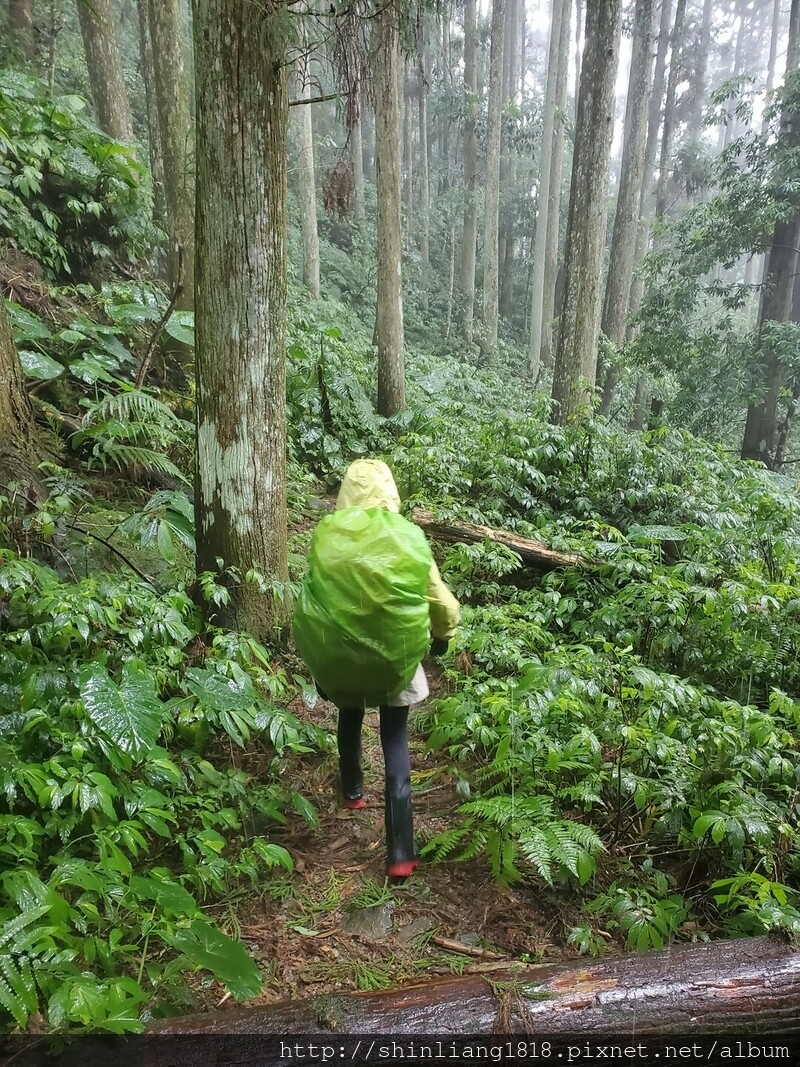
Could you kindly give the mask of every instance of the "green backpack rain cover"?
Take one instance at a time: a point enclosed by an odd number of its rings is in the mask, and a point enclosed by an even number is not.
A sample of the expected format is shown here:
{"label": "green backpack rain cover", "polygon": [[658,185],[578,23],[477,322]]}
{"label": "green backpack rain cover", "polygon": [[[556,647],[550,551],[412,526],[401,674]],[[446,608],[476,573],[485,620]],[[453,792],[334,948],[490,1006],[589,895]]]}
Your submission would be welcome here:
{"label": "green backpack rain cover", "polygon": [[403,517],[379,507],[363,509],[350,506],[322,518],[314,533],[309,558],[309,571],[294,609],[293,630],[297,647],[323,693],[340,707],[376,706],[390,701],[408,685],[429,646],[429,607],[426,594],[433,556],[423,532]]}

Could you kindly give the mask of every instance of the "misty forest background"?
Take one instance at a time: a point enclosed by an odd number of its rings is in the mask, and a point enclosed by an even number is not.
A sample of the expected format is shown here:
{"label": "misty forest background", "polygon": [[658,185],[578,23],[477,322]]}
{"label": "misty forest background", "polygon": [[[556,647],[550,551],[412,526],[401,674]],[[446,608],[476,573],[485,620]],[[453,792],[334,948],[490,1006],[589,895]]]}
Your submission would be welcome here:
{"label": "misty forest background", "polygon": [[[551,954],[596,954],[799,928],[800,610],[797,404],[800,399],[800,77],[797,72],[800,0],[441,0],[424,3],[197,0],[8,0],[0,5],[0,775],[0,1019],[7,1030],[140,1030],[148,1019],[226,1002],[294,994],[297,945],[305,946],[303,989],[377,988],[467,964],[430,940],[460,884],[484,886],[475,928],[489,947],[527,961]],[[426,863],[405,888],[386,887],[378,851],[352,840],[349,873],[326,853],[333,824],[334,722],[292,650],[286,628],[313,529],[352,458],[379,455],[393,468],[407,509],[423,508],[442,524],[476,523],[571,554],[555,569],[532,566],[505,543],[433,540],[444,577],[464,605],[462,625],[414,722],[415,793],[445,798],[437,819],[418,819]],[[399,916],[427,906],[429,922],[412,945],[314,942],[331,918],[391,903]],[[489,910],[513,900],[519,922],[491,928]]]}

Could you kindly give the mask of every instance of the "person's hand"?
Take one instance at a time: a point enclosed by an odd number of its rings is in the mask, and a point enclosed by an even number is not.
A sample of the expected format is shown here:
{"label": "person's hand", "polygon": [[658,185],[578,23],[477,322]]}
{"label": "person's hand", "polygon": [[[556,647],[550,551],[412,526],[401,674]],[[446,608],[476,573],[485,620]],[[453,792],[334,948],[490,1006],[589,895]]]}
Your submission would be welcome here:
{"label": "person's hand", "polygon": [[449,640],[434,637],[431,642],[430,649],[430,654],[435,657],[442,656],[448,651],[449,645]]}

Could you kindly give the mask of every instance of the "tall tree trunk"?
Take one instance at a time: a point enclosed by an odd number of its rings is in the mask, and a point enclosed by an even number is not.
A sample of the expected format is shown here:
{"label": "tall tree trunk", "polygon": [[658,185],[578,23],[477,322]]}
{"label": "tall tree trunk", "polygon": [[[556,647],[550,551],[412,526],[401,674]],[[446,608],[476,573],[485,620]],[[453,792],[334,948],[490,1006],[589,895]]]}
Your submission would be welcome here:
{"label": "tall tree trunk", "polygon": [[711,22],[713,7],[713,0],[704,0],[701,25],[700,42],[697,54],[697,63],[693,71],[689,73],[691,84],[691,94],[686,123],[688,137],[696,142],[700,137],[702,132],[703,106],[706,100],[706,76],[711,40]]}
{"label": "tall tree trunk", "polygon": [[26,60],[32,61],[35,55],[35,40],[33,14],[33,0],[8,0],[8,11],[9,25],[16,43]]}
{"label": "tall tree trunk", "polygon": [[0,294],[0,480],[4,485],[11,481],[29,482],[33,478],[37,460],[36,431],[30,404],[24,388],[24,376],[17,349],[12,336],[10,322],[2,294]]}
{"label": "tall tree trunk", "polygon": [[[760,459],[765,452],[772,462],[779,444],[778,407],[784,380],[784,370],[773,347],[761,336],[766,322],[785,322],[791,318],[793,289],[798,266],[798,249],[800,245],[800,211],[796,211],[793,217],[776,223],[767,262],[759,309],[758,326],[760,345],[759,384],[762,399],[748,407],[741,453],[743,459]],[[798,41],[800,34],[800,0],[792,0],[787,55],[786,82],[797,69]],[[779,138],[786,153],[796,153],[800,144],[800,116],[796,111],[787,111],[782,114]]]}
{"label": "tall tree trunk", "polygon": [[[738,20],[738,27],[731,78],[736,78],[743,74],[745,66],[745,43],[748,26],[748,0],[737,0],[736,8]],[[723,135],[722,147],[725,148],[734,140],[738,133],[738,119],[734,112],[729,109]]]}
{"label": "tall tree trunk", "polygon": [[403,82],[404,117],[403,124],[404,185],[406,247],[411,249],[414,224],[414,185],[413,181],[414,161],[413,147],[414,103],[415,96],[408,73],[409,67],[406,60]]}
{"label": "tall tree trunk", "polygon": [[[644,157],[652,64],[651,52],[654,0],[636,0],[631,64],[626,105],[621,171],[601,324],[602,331],[617,350],[623,343],[630,298],[644,169]],[[616,383],[619,379],[619,367],[615,360],[606,370],[601,411],[605,414],[609,413]]]}
{"label": "tall tree trunk", "polygon": [[137,0],[141,70],[145,93],[147,116],[149,158],[154,191],[154,216],[157,221],[163,221],[166,216],[163,157],[155,82],[154,63],[149,19],[148,0]]}
{"label": "tall tree trunk", "polygon": [[377,272],[376,339],[378,351],[378,412],[390,417],[405,406],[404,338],[402,292],[401,175],[400,148],[400,124],[398,90],[399,46],[398,0],[390,0],[373,19],[371,54],[375,101],[377,224]]}
{"label": "tall tree trunk", "polygon": [[764,97],[764,109],[762,117],[761,131],[762,135],[766,135],[769,123],[769,111],[774,81],[781,22],[781,10],[782,0],[773,0],[773,7],[771,23],[770,43]]}
{"label": "tall tree trunk", "polygon": [[677,81],[680,67],[680,54],[682,46],[686,0],[677,0],[672,36],[672,45],[662,127],[660,157],[655,209],[656,217],[660,220],[665,215],[667,208],[669,159],[675,114]]}
{"label": "tall tree trunk", "polygon": [[530,375],[535,383],[539,376],[542,339],[545,327],[544,303],[545,264],[551,196],[551,182],[556,104],[556,86],[559,69],[559,49],[564,21],[569,24],[569,14],[570,0],[552,0],[547,73],[543,118],[537,211],[533,256],[531,296],[531,320],[528,356]]}
{"label": "tall tree trunk", "polygon": [[92,0],[91,4],[76,0],[92,95],[100,128],[114,139],[128,142],[133,140],[131,114],[123,76],[117,39],[115,15],[111,0]]}
{"label": "tall tree trunk", "polygon": [[427,311],[429,302],[428,286],[429,282],[430,242],[430,180],[428,146],[428,117],[427,104],[428,94],[426,38],[424,21],[420,29],[418,74],[419,80],[418,98],[419,116],[419,164],[420,182],[419,199],[420,231],[420,285],[423,309]]}
{"label": "tall tree trunk", "polygon": [[353,161],[353,168],[355,192],[354,215],[356,222],[363,223],[365,219],[364,184],[363,146],[362,127],[362,102],[359,98],[358,114],[351,135],[351,153]]}
{"label": "tall tree trunk", "polygon": [[169,241],[168,262],[168,278],[171,288],[177,285],[182,254],[184,272],[182,292],[178,307],[191,308],[193,304],[194,249],[194,183],[191,165],[191,125],[188,89],[184,69],[184,53],[181,29],[179,0],[149,0],[149,17],[153,54],[157,108],[164,163],[164,183]]}
{"label": "tall tree trunk", "polygon": [[[444,192],[450,185],[450,122],[446,108],[440,108],[438,130],[439,154],[439,173],[438,192]],[[451,13],[451,7],[449,2],[445,2],[440,5],[441,31],[441,44],[443,83],[446,91],[451,90],[453,82],[452,71],[452,57],[450,23]]]}
{"label": "tall tree trunk", "polygon": [[476,189],[477,179],[477,141],[475,127],[478,108],[476,57],[477,17],[477,0],[465,0],[464,27],[464,82],[465,104],[464,153],[464,178],[465,186],[461,265],[461,303],[463,336],[469,344],[473,339],[476,259],[477,223]]}
{"label": "tall tree trunk", "polygon": [[[500,314],[504,317],[510,317],[514,303],[516,243],[516,222],[515,213],[517,159],[514,140],[507,135],[502,141],[500,187],[506,198],[505,207],[501,217],[499,256],[500,288]],[[518,0],[506,0],[506,13],[504,42],[504,79],[503,102],[516,108],[518,77]]]}
{"label": "tall tree trunk", "polygon": [[558,270],[563,165],[564,161],[565,125],[570,34],[570,12],[571,0],[567,0],[562,17],[556,73],[555,99],[556,116],[554,125],[549,182],[549,198],[547,218],[542,307],[541,363],[549,368],[553,363],[552,325],[555,314],[556,285]]}
{"label": "tall tree trunk", "polygon": [[582,0],[576,0],[575,48],[575,57],[574,62],[575,70],[574,93],[574,108],[573,113],[576,125],[577,121],[580,86],[582,54],[581,43],[583,20]]}
{"label": "tall tree trunk", "polygon": [[[302,252],[302,271],[303,283],[313,300],[318,299],[320,294],[320,255],[318,229],[312,113],[310,104],[302,104],[292,109],[298,113],[294,121],[297,140],[297,149]],[[295,81],[298,99],[311,100],[311,94],[308,77],[308,56],[305,49],[295,62]]]}
{"label": "tall tree trunk", "polygon": [[493,365],[496,357],[498,333],[499,275],[498,243],[499,213],[503,54],[504,46],[505,0],[493,0],[491,30],[491,45],[487,131],[485,196],[482,346],[487,364]]}
{"label": "tall tree trunk", "polygon": [[662,108],[664,101],[672,8],[672,0],[661,0],[656,56],[652,87],[648,109],[644,172],[640,215],[650,215],[651,203],[657,181],[658,171],[657,153],[661,123]]}
{"label": "tall tree trunk", "polygon": [[614,90],[619,52],[621,20],[621,0],[587,4],[586,29],[573,163],[565,261],[565,294],[553,380],[554,418],[561,423],[574,419],[585,400],[581,379],[594,383],[600,322],[602,269],[607,213],[610,148],[613,130]]}
{"label": "tall tree trunk", "polygon": [[244,577],[252,568],[276,583],[287,583],[286,428],[285,389],[286,277],[286,151],[288,111],[286,42],[281,17],[262,5],[232,0],[193,0],[198,112],[197,137],[197,510],[198,571],[218,571],[217,559],[240,572],[224,621],[263,638],[288,615],[289,603],[261,591],[257,582]]}

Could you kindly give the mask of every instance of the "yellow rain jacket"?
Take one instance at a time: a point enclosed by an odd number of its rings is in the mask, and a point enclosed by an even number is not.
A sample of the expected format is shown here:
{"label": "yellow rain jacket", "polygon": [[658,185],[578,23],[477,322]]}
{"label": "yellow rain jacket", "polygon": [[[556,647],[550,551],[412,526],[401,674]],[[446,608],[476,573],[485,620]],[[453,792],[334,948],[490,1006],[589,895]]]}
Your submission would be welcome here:
{"label": "yellow rain jacket", "polygon": [[458,603],[442,581],[423,532],[401,516],[399,495],[389,467],[377,460],[358,460],[348,467],[338,496],[336,511],[322,519],[312,537],[308,574],[296,603],[293,624],[296,645],[319,686],[339,707],[402,706],[424,699],[429,689],[420,664],[432,637],[446,640],[453,636],[459,619]]}
{"label": "yellow rain jacket", "polygon": [[[400,513],[400,497],[391,470],[382,460],[363,459],[352,462],[346,472],[337,499],[336,510],[351,507],[366,508],[379,507],[394,513]],[[434,560],[430,569],[426,596],[430,609],[430,624],[432,637],[448,640],[454,636],[459,622],[459,606],[456,599],[444,583]]]}

